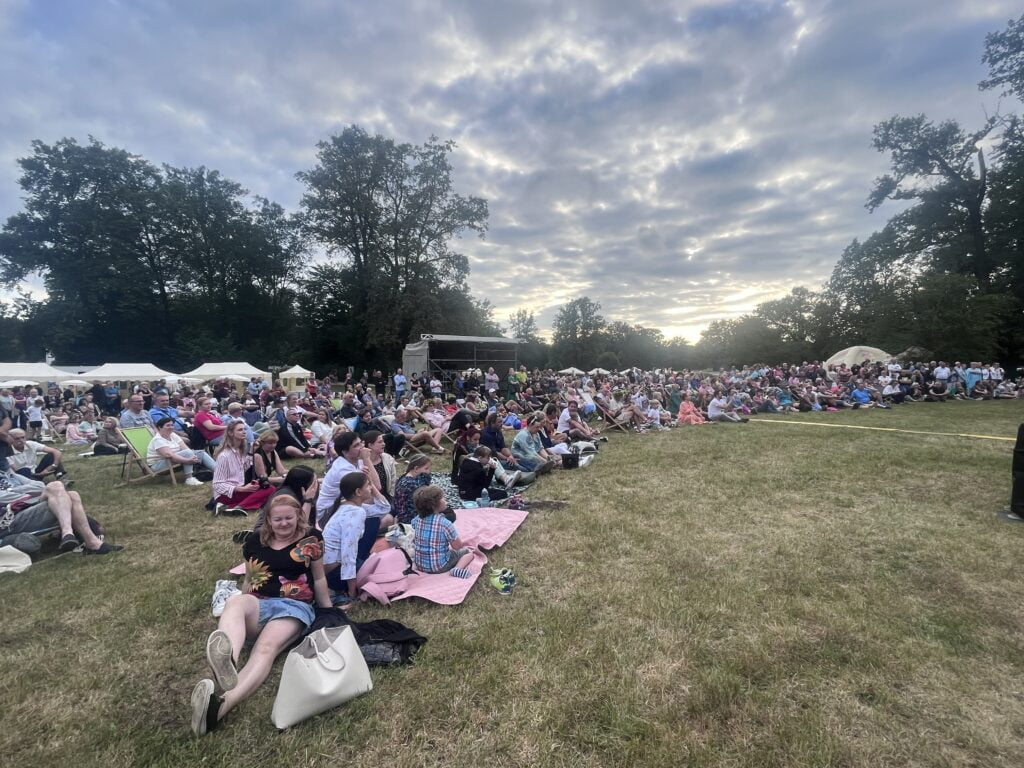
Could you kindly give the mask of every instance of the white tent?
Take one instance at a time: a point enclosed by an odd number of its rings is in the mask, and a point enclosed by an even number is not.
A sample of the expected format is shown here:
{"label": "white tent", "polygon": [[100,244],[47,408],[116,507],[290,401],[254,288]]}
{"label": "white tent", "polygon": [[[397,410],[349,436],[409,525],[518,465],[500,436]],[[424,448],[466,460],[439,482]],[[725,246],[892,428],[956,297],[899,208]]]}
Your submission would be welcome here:
{"label": "white tent", "polygon": [[576,375],[581,375],[585,372],[581,370],[574,367],[570,367],[557,372],[561,374]]}
{"label": "white tent", "polygon": [[29,380],[41,383],[48,382],[55,382],[71,378],[76,378],[76,376],[53,367],[44,362],[36,363],[0,363],[0,380]]}
{"label": "white tent", "polygon": [[224,363],[205,363],[194,370],[183,374],[184,377],[205,380],[215,379],[231,375],[245,376],[246,378],[257,377],[269,378],[269,373],[258,369],[246,362],[226,362]]}
{"label": "white tent", "polygon": [[172,378],[175,374],[159,368],[149,363],[107,363],[94,369],[82,373],[78,378],[94,381],[156,381]]}
{"label": "white tent", "polygon": [[295,365],[287,369],[283,370],[279,374],[280,379],[308,379],[314,377],[314,372],[297,365]]}
{"label": "white tent", "polygon": [[608,375],[609,371],[599,367],[588,371],[588,375]]}
{"label": "white tent", "polygon": [[889,361],[893,356],[880,349],[867,346],[852,346],[835,353],[825,363],[825,367],[834,366],[838,367],[843,364],[848,366],[857,365],[867,362]]}

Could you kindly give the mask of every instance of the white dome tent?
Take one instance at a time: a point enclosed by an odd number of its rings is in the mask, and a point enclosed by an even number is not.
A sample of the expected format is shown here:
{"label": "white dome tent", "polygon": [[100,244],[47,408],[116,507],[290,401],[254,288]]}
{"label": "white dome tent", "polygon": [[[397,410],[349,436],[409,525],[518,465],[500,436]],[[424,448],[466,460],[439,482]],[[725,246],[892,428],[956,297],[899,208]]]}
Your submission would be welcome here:
{"label": "white dome tent", "polygon": [[844,364],[849,367],[867,362],[886,362],[892,359],[892,355],[878,348],[867,346],[852,346],[837,352],[825,361],[825,367],[833,366],[837,368]]}

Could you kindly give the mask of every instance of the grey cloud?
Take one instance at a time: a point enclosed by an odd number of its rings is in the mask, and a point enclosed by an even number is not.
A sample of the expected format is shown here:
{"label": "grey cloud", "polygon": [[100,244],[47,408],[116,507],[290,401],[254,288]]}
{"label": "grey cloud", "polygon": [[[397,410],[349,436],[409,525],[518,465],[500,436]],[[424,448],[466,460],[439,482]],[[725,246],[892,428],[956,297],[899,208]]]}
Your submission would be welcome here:
{"label": "grey cloud", "polygon": [[0,0],[0,56],[11,77],[0,110],[0,217],[19,210],[16,157],[28,154],[30,139],[93,135],[162,163],[213,166],[255,192],[295,209],[302,191],[293,174],[315,162],[315,143],[350,123],[415,143],[434,133],[460,142],[453,160],[458,190],[490,198],[491,222],[486,242],[469,237],[454,244],[472,261],[472,289],[495,304],[500,321],[516,308],[533,308],[544,327],[562,302],[585,293],[601,303],[606,316],[694,334],[711,319],[734,316],[799,284],[818,286],[847,242],[882,226],[888,211],[867,215],[862,202],[886,160],[869,146],[872,125],[899,111],[977,122],[986,98],[976,92],[983,36],[1017,13],[1009,3],[948,2],[940,14],[927,0],[712,2],[502,2],[467,0],[441,4],[423,0],[377,6],[323,2],[174,2],[22,3]]}

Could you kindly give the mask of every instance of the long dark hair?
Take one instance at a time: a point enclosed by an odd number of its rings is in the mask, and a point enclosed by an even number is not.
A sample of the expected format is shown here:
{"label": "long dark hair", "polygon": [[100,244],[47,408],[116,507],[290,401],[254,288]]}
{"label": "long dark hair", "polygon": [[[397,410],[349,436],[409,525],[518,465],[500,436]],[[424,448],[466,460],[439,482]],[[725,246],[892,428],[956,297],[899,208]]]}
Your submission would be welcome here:
{"label": "long dark hair", "polygon": [[301,500],[306,490],[312,483],[316,475],[314,471],[308,467],[303,465],[299,465],[289,469],[282,482],[282,487],[290,488]]}

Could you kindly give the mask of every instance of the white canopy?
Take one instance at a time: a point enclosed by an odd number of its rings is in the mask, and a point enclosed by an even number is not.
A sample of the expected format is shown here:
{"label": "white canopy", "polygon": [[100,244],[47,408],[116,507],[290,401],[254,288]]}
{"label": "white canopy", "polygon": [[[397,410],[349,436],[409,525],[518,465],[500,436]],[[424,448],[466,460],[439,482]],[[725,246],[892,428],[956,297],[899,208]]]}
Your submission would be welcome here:
{"label": "white canopy", "polygon": [[149,363],[107,363],[96,368],[80,374],[80,378],[92,381],[98,380],[121,381],[156,381],[173,377],[175,374],[159,368]]}
{"label": "white canopy", "polygon": [[880,349],[867,346],[852,346],[835,353],[825,363],[825,367],[834,366],[838,367],[843,364],[849,366],[862,364],[866,361],[870,362],[887,361],[892,359],[892,355]]}
{"label": "white canopy", "polygon": [[29,380],[41,383],[51,381],[55,382],[70,378],[75,378],[76,376],[60,370],[43,362],[36,363],[0,363],[0,380]]}
{"label": "white canopy", "polygon": [[246,362],[226,362],[224,363],[206,363],[193,370],[182,375],[185,377],[206,380],[220,378],[232,375],[243,376],[247,378],[256,377],[269,378],[269,373],[258,369]]}
{"label": "white canopy", "polygon": [[593,369],[588,372],[588,375],[608,375],[609,371],[599,367]]}
{"label": "white canopy", "polygon": [[585,372],[581,370],[574,367],[570,367],[565,369],[558,371],[558,373],[562,374],[577,375],[581,375]]}
{"label": "white canopy", "polygon": [[299,365],[295,365],[285,370],[282,370],[279,375],[281,379],[294,379],[299,378],[308,379],[314,377],[314,372],[304,368]]}

